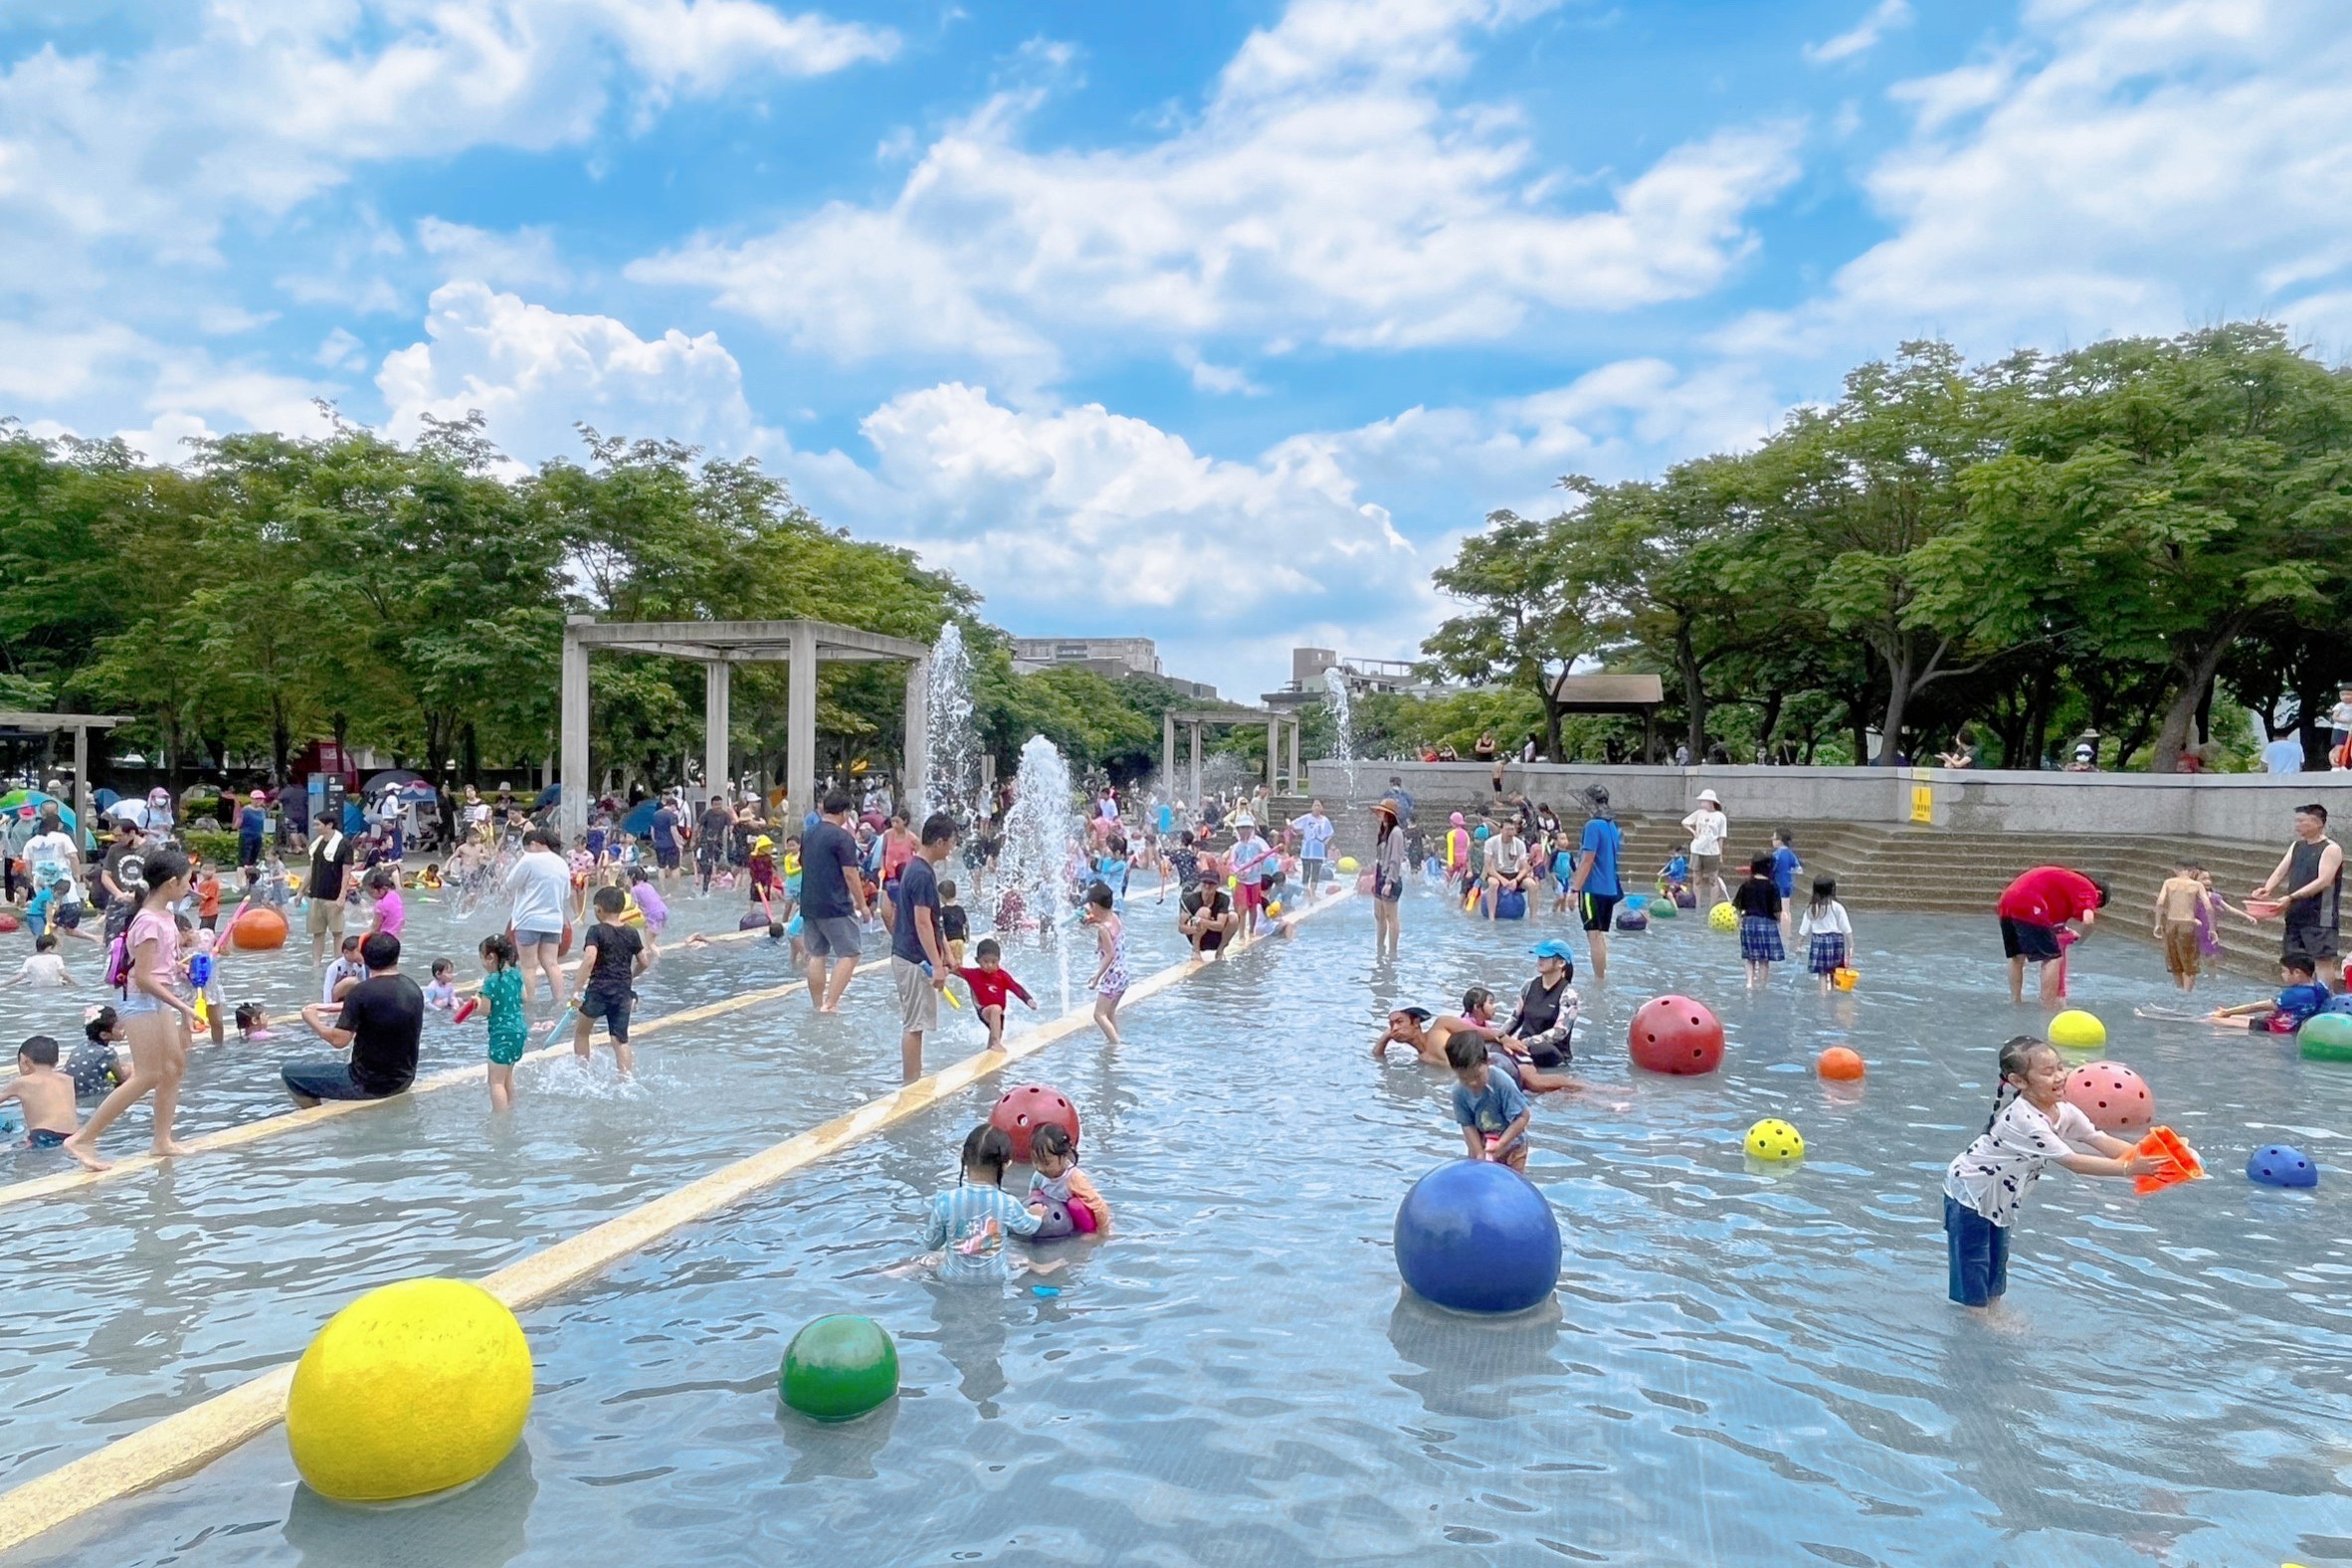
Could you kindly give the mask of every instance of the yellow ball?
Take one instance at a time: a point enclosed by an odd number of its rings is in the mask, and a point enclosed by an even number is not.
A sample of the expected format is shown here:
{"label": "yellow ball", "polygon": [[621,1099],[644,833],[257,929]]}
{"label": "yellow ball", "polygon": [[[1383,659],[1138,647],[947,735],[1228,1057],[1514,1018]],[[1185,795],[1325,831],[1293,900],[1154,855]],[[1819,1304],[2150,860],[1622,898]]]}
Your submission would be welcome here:
{"label": "yellow ball", "polygon": [[1805,1153],[1804,1140],[1798,1130],[1787,1121],[1776,1118],[1767,1118],[1756,1123],[1748,1129],[1745,1139],[1745,1150],[1750,1157],[1767,1162],[1783,1162],[1801,1159]]}
{"label": "yellow ball", "polygon": [[2087,1011],[2071,1009],[2061,1012],[2052,1019],[2046,1036],[2054,1045],[2081,1049],[2094,1049],[2106,1044],[2107,1033],[2101,1020]]}
{"label": "yellow ball", "polygon": [[348,1304],[321,1329],[297,1364],[287,1407],[286,1428],[295,1466],[312,1490],[345,1501],[385,1501],[426,1495],[475,1481],[499,1465],[520,1439],[533,1393],[532,1355],[520,1325],[505,1305],[472,1282],[422,1277],[379,1287]]}
{"label": "yellow ball", "polygon": [[1737,912],[1731,904],[1726,902],[1713,905],[1709,912],[1708,919],[1711,930],[1719,932],[1731,932],[1737,929]]}
{"label": "yellow ball", "polygon": [[1336,864],[1336,868],[1339,873],[1346,875],[1354,875],[1359,869],[1359,864],[1354,857],[1342,856]]}

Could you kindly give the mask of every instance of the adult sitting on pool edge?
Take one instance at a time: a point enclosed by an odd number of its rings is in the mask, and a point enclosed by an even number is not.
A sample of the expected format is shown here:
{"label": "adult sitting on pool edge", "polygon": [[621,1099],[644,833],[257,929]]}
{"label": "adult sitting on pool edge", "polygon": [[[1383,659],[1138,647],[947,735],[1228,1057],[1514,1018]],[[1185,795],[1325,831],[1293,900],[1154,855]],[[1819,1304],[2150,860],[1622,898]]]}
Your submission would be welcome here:
{"label": "adult sitting on pool edge", "polygon": [[307,1108],[326,1100],[376,1099],[407,1091],[415,1078],[425,1008],[421,989],[398,969],[401,950],[398,938],[379,932],[364,939],[359,952],[368,974],[336,1003],[314,1003],[303,1006],[302,1021],[322,1040],[338,1051],[349,1050],[350,1060],[291,1062],[281,1070],[285,1086],[297,1103]]}
{"label": "adult sitting on pool edge", "polygon": [[2095,921],[2095,910],[2106,905],[2109,894],[2106,884],[2063,867],[2044,866],[2027,871],[2010,883],[1997,902],[2005,954],[2008,959],[2013,1004],[2022,1003],[2025,963],[2030,960],[2040,965],[2039,994],[2044,1007],[2056,1009],[2059,999],[2060,971],[2053,966],[2063,960],[2058,928],[2075,919],[2088,929]]}
{"label": "adult sitting on pool edge", "polygon": [[1240,923],[1241,915],[1220,883],[1221,876],[1212,861],[1199,867],[1193,888],[1180,896],[1179,931],[1190,942],[1195,961],[1212,961]]}

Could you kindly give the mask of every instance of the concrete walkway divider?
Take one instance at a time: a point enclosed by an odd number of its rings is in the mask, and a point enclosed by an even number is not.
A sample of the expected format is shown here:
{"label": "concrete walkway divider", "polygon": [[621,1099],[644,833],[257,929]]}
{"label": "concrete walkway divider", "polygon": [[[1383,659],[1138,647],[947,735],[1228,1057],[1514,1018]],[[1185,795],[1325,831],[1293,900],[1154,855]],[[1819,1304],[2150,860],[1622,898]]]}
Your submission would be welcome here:
{"label": "concrete walkway divider", "polygon": [[[190,1153],[174,1157],[182,1162],[199,1154],[217,1152],[303,1129],[323,1121],[402,1101],[409,1097],[487,1078],[487,1061],[418,1078],[405,1092],[374,1099],[330,1101],[245,1122],[186,1140]],[[166,1162],[150,1153],[123,1157],[101,1172],[79,1168],[0,1187],[0,1207],[72,1191],[162,1166]],[[745,993],[724,1000],[634,1023],[632,1039],[744,1010],[807,989],[805,979]],[[568,1041],[527,1052],[517,1065],[555,1059],[573,1052]],[[859,965],[860,974],[886,966],[887,958]]]}
{"label": "concrete walkway divider", "polygon": [[[819,1161],[922,1111],[1092,1025],[1091,1003],[972,1056],[563,1241],[550,1245],[478,1281],[517,1312],[544,1301],[654,1243],[771,1187]],[[0,1551],[11,1550],[89,1512],[201,1469],[282,1422],[294,1368],[289,1362],[0,1494]],[[1156,972],[1128,988],[1127,1005],[1145,1000],[1217,965],[1186,959]],[[1280,933],[1355,896],[1345,885],[1336,894],[1279,918]],[[1265,936],[1217,961],[1226,964],[1246,957],[1269,938]],[[689,1016],[669,1015],[672,1028]],[[688,1010],[706,1018],[711,1009]]]}

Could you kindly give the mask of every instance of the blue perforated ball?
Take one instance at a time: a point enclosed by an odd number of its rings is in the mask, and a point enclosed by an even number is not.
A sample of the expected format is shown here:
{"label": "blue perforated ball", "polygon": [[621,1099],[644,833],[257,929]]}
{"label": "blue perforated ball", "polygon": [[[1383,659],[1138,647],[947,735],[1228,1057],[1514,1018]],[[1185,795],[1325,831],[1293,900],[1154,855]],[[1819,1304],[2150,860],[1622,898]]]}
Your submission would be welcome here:
{"label": "blue perforated ball", "polygon": [[2268,1145],[2257,1149],[2249,1157],[2245,1173],[2253,1182],[2279,1188],[2305,1189],[2317,1186],[2318,1171],[2313,1162],[2299,1150],[2286,1145]]}

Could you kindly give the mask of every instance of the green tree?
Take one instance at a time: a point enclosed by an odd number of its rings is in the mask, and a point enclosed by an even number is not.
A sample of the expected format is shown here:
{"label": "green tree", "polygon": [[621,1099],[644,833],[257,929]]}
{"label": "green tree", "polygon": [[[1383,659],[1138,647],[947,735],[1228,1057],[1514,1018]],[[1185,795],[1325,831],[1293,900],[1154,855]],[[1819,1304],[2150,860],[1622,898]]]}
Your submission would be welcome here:
{"label": "green tree", "polygon": [[1437,671],[1460,680],[1508,685],[1532,694],[1540,705],[1545,754],[1555,760],[1560,757],[1562,709],[1554,691],[1557,679],[1596,644],[1587,619],[1586,585],[1576,579],[1555,528],[1500,510],[1488,516],[1486,529],[1465,540],[1454,562],[1433,574],[1438,587],[1471,608],[1444,622],[1421,647]]}

